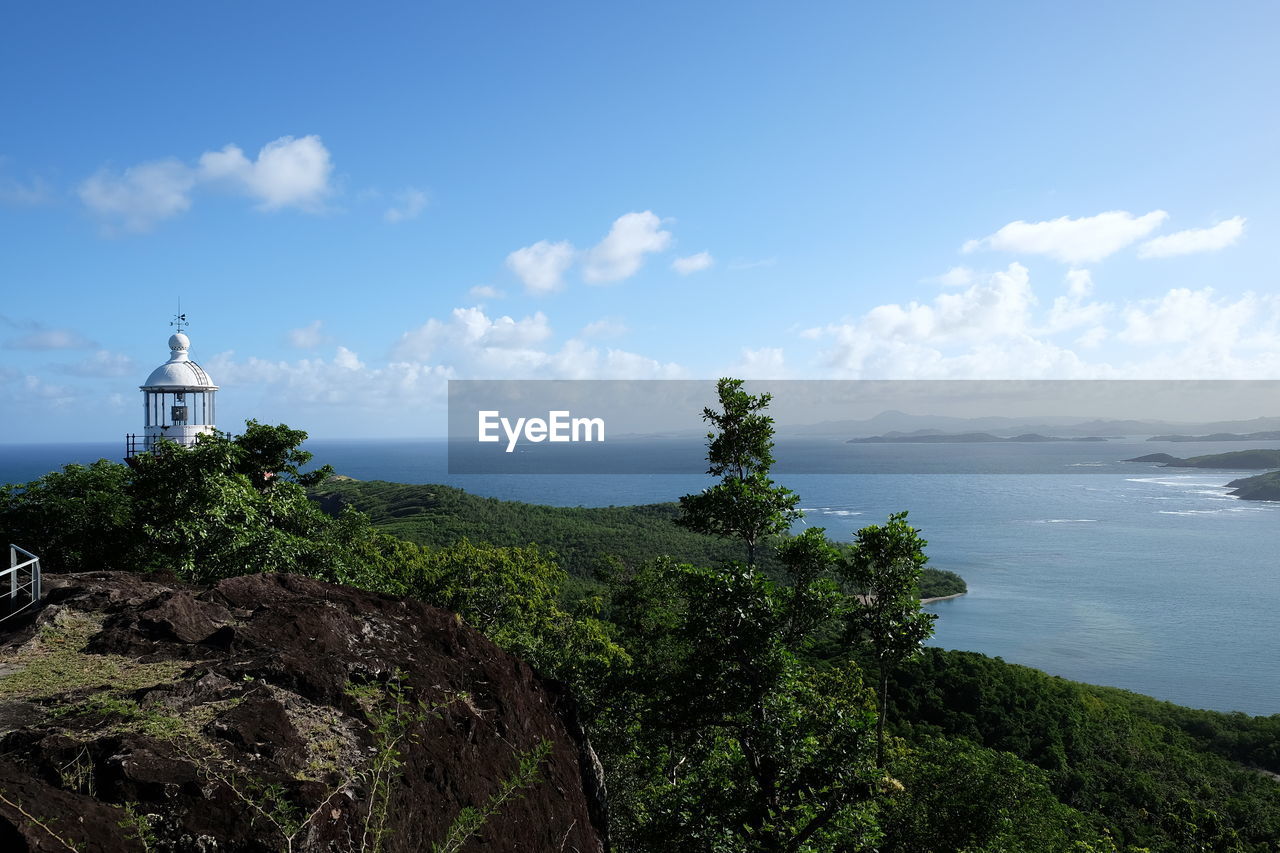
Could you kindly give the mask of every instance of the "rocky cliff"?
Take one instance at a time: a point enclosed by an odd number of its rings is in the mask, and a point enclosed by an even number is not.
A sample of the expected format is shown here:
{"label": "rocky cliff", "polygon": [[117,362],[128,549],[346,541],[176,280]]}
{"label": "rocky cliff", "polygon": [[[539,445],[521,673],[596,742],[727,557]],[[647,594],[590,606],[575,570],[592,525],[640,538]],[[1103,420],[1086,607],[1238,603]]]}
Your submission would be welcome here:
{"label": "rocky cliff", "polygon": [[40,609],[0,624],[0,850],[9,851],[456,851],[603,851],[602,781],[567,696],[450,613],[414,601],[370,594],[289,575],[256,575],[229,579],[203,590],[122,573],[48,577],[46,602]]}

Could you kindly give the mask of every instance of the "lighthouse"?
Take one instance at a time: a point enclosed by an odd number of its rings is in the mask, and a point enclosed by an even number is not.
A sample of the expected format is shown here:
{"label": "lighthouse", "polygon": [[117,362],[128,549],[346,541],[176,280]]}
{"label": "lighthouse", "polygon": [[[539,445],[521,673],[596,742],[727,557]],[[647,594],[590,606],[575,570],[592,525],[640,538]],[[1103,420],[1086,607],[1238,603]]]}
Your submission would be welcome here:
{"label": "lighthouse", "polygon": [[144,431],[142,435],[131,434],[126,437],[126,458],[133,458],[137,453],[151,451],[165,438],[179,446],[193,446],[199,435],[215,432],[215,396],[218,388],[201,366],[189,358],[190,338],[181,330],[188,325],[185,315],[179,315],[172,324],[179,328],[169,339],[170,359],[153,370],[141,388],[144,400]]}

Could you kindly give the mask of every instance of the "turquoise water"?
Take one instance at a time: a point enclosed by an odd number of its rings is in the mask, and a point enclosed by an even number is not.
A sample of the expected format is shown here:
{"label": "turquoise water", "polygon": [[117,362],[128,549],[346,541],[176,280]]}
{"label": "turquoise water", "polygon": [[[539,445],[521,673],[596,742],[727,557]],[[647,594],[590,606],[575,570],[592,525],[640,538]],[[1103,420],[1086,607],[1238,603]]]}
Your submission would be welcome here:
{"label": "turquoise water", "polygon": [[[905,509],[927,539],[931,564],[963,574],[971,591],[962,598],[926,605],[939,615],[935,645],[977,651],[1073,679],[1125,688],[1185,705],[1263,715],[1280,713],[1280,593],[1276,582],[1280,537],[1280,504],[1240,501],[1225,495],[1225,482],[1252,473],[1159,468],[1117,460],[1162,450],[1183,456],[1248,448],[1242,444],[1154,444],[1135,441],[1031,446],[989,445],[977,449],[988,469],[1040,471],[1026,474],[783,474],[777,478],[801,494],[806,523],[826,527],[831,536],[847,540],[858,527],[883,521],[889,513]],[[355,478],[450,483],[481,495],[562,505],[617,505],[667,500],[702,487],[708,480],[694,475],[448,475],[442,441],[319,442],[308,445],[322,461]],[[0,446],[0,482],[26,480],[66,463],[120,455],[116,445],[9,446]],[[878,445],[876,466],[895,462],[907,469],[972,469],[973,448],[948,464],[945,449],[927,445]],[[829,470],[856,470],[848,461],[856,446],[809,441],[779,444],[778,458],[823,459]]]}

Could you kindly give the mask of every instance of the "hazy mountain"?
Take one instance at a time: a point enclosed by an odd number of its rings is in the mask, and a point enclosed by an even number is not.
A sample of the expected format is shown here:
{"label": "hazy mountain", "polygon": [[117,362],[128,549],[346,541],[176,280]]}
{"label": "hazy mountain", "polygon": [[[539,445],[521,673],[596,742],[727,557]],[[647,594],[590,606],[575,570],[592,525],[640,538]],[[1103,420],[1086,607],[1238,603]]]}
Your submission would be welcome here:
{"label": "hazy mountain", "polygon": [[860,438],[891,435],[911,435],[985,433],[1003,437],[1034,433],[1068,437],[1139,435],[1195,435],[1217,433],[1241,434],[1280,430],[1280,416],[1262,417],[1246,420],[1199,422],[1172,422],[1159,420],[1103,419],[1078,416],[1055,416],[1015,418],[999,416],[966,418],[941,415],[917,415],[889,409],[868,419],[828,421],[806,425],[777,425],[777,432],[780,437],[840,436],[846,438]]}

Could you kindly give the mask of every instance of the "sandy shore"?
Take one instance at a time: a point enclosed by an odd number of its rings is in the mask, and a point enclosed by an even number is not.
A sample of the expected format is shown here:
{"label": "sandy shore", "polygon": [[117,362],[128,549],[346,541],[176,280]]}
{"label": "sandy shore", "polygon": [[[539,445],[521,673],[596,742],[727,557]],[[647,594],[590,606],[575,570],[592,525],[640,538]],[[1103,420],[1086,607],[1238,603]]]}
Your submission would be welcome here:
{"label": "sandy shore", "polygon": [[934,602],[952,599],[960,597],[967,593],[957,593],[952,595],[926,598],[919,601],[922,605]]}

